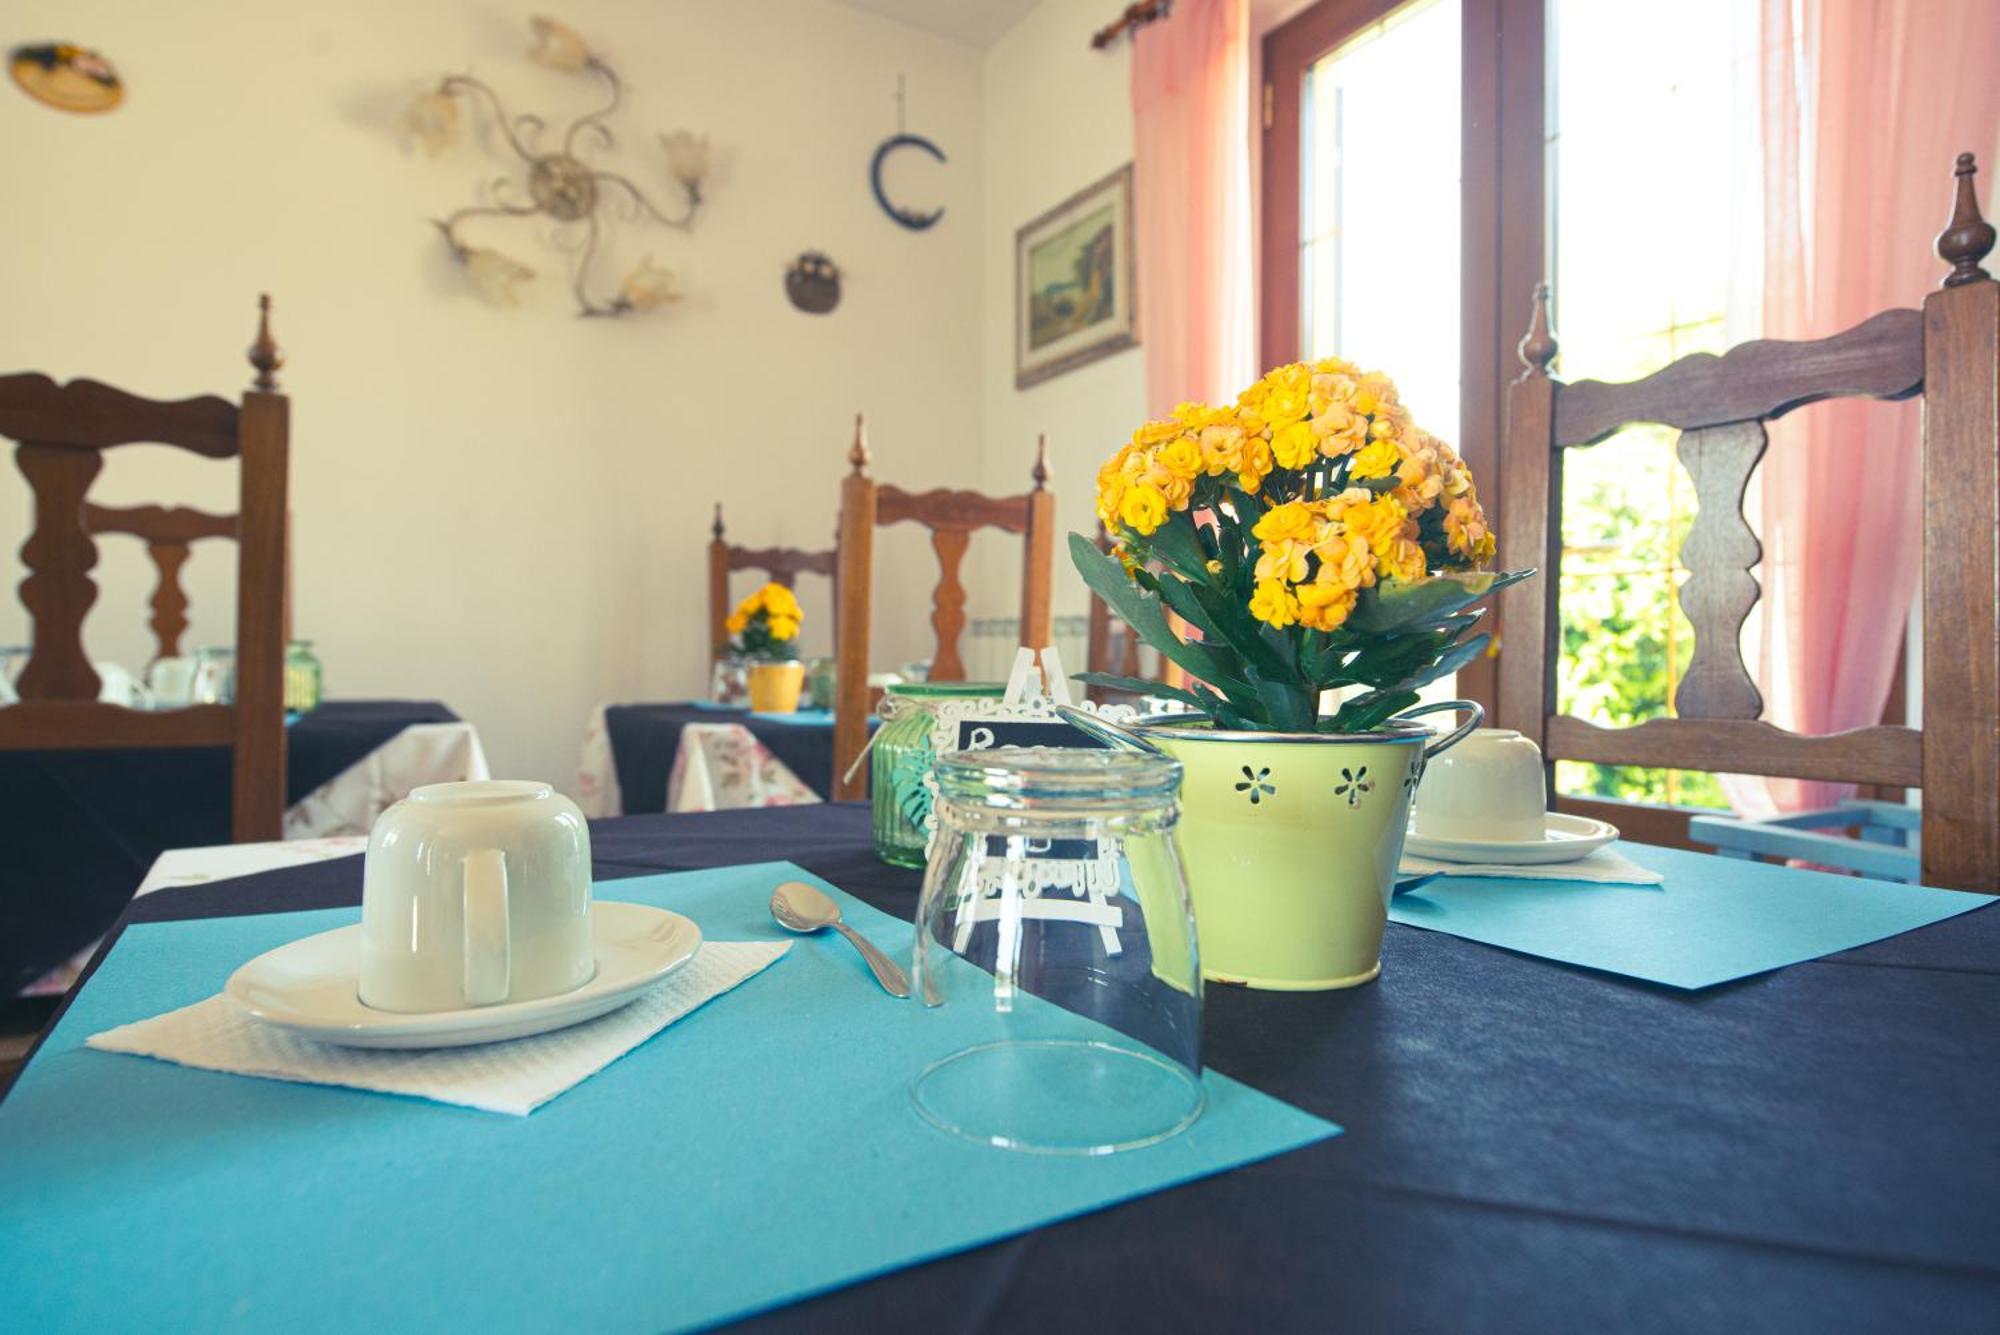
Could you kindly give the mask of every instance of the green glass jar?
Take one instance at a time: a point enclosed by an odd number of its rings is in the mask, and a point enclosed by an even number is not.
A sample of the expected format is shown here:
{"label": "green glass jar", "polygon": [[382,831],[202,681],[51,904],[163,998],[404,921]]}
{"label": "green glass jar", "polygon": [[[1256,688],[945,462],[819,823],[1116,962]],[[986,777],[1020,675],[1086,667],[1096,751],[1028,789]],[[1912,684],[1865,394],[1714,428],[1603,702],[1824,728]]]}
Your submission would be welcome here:
{"label": "green glass jar", "polygon": [[322,696],[322,666],[312,649],[312,641],[294,640],[289,643],[285,660],[284,681],[284,708],[289,713],[307,714],[318,707]]}
{"label": "green glass jar", "polygon": [[1004,699],[1004,682],[910,682],[887,686],[880,712],[882,721],[870,751],[874,846],[878,856],[891,865],[921,869],[926,865],[931,796],[923,781],[935,760],[930,737],[937,702],[950,699]]}

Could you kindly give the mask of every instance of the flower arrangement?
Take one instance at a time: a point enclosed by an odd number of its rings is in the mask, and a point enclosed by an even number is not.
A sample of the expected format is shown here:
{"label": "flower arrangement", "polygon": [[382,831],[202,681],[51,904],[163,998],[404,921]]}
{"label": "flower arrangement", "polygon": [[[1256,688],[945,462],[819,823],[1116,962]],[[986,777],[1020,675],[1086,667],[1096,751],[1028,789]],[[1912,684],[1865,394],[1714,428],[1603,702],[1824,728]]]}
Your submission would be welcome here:
{"label": "flower arrangement", "polygon": [[725,628],[732,637],[731,650],[740,658],[767,661],[784,661],[795,657],[795,644],[802,621],[802,611],[793,591],[779,583],[768,583],[740,603],[725,622]]}
{"label": "flower arrangement", "polygon": [[[1534,572],[1490,572],[1496,545],[1467,467],[1450,446],[1416,424],[1387,376],[1336,358],[1273,369],[1226,408],[1185,402],[1168,419],[1145,424],[1098,472],[1097,514],[1115,543],[1108,555],[1080,533],[1071,535],[1072,558],[1087,584],[1149,644],[1196,679],[1185,689],[1105,674],[1085,674],[1085,681],[1180,699],[1228,729],[1350,733],[1370,730],[1418,702],[1418,688],[1469,663],[1486,649],[1490,636],[1472,631],[1484,611],[1471,603]],[[1318,711],[1323,689],[1361,687],[1325,718]],[[1197,632],[1200,639],[1182,639],[1168,618],[1169,609]]]}

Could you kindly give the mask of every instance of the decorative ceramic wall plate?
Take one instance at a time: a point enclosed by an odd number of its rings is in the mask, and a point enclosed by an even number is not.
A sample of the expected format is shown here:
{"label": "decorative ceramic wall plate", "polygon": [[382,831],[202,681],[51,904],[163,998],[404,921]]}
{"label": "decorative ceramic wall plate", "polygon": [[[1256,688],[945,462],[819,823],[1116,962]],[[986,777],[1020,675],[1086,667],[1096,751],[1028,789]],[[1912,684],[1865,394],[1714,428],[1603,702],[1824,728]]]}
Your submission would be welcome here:
{"label": "decorative ceramic wall plate", "polygon": [[109,62],[96,52],[70,43],[46,43],[17,46],[10,54],[10,74],[18,86],[32,98],[56,109],[83,114],[108,112],[122,103],[124,93],[123,84]]}

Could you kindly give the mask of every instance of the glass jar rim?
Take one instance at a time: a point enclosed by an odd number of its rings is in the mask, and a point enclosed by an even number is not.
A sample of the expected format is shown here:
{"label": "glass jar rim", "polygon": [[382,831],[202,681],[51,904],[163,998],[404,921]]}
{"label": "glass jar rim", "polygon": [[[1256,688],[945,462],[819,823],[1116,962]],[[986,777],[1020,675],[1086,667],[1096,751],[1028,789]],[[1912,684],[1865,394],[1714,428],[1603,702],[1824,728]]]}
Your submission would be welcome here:
{"label": "glass jar rim", "polygon": [[1056,804],[1072,811],[1082,805],[1110,810],[1159,809],[1178,800],[1183,766],[1172,758],[1127,750],[1034,747],[1003,747],[946,752],[935,764],[940,796],[947,802],[1028,810],[1041,804]]}
{"label": "glass jar rim", "polygon": [[996,681],[917,682],[913,681],[889,684],[883,688],[887,695],[904,698],[975,698],[1004,696],[1007,683]]}

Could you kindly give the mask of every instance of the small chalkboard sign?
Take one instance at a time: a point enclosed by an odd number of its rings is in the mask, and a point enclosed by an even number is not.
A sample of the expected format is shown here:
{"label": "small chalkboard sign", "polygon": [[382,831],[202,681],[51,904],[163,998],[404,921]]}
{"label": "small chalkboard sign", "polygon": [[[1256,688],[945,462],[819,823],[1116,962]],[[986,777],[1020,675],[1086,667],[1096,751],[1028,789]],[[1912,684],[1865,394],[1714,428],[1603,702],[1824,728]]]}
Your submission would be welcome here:
{"label": "small chalkboard sign", "polygon": [[[1047,694],[1039,689],[1034,651],[1020,649],[1004,698],[938,701],[931,736],[933,754],[1015,747],[1104,750],[1106,744],[1063,719],[1055,710],[1063,704],[1120,722],[1137,716],[1131,706],[1100,706],[1087,702],[1073,704],[1057,650],[1045,648],[1040,657],[1049,685]],[[1098,927],[1108,953],[1118,953],[1119,910],[1108,901],[1119,892],[1119,867],[1115,852],[1091,839],[1039,840],[1026,850],[1026,867],[1015,861],[1010,877],[1016,893],[1025,893],[1034,903],[1024,916],[1085,923]],[[997,873],[1010,853],[1005,838],[989,839],[992,870]],[[936,780],[934,770],[923,780],[936,799]],[[978,912],[963,919],[963,930],[986,915]],[[1073,899],[1044,898],[1049,891],[1067,891]],[[930,834],[936,839],[935,814],[930,817]]]}

